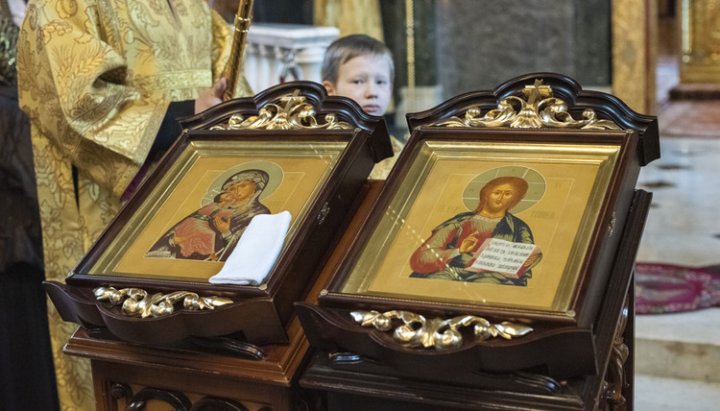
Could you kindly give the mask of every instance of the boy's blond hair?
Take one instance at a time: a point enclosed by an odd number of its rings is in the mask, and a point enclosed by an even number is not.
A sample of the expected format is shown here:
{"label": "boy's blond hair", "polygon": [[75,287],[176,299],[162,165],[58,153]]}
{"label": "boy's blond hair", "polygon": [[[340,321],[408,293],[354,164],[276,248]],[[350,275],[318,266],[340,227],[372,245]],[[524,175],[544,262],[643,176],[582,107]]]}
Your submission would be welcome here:
{"label": "boy's blond hair", "polygon": [[355,57],[365,55],[373,55],[383,57],[387,62],[390,69],[390,77],[391,83],[394,78],[394,65],[391,52],[384,43],[369,36],[362,34],[354,34],[346,36],[340,38],[331,43],[325,53],[321,69],[321,76],[323,81],[328,81],[333,84],[337,83],[340,66]]}

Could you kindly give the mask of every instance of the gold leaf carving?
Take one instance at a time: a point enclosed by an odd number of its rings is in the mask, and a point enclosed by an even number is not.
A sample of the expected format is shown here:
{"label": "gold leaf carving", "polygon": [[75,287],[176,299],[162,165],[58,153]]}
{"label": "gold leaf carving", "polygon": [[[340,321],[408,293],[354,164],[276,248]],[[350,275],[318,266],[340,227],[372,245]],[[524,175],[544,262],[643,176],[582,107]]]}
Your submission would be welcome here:
{"label": "gold leaf carving", "polygon": [[541,80],[536,80],[534,85],[525,87],[523,91],[524,97],[511,96],[500,101],[496,109],[489,110],[483,115],[480,108],[476,106],[468,109],[463,117],[455,116],[434,125],[438,127],[498,128],[503,127],[528,129],[545,128],[560,128],[590,130],[620,130],[619,126],[609,120],[598,119],[594,109],[585,109],[580,120],[575,120],[568,111],[568,106],[566,102],[558,98],[553,97],[551,87],[543,84]]}
{"label": "gold leaf carving", "polygon": [[150,317],[161,317],[175,312],[175,305],[182,301],[182,308],[189,310],[213,310],[217,307],[232,304],[232,300],[220,297],[200,297],[197,293],[185,291],[178,291],[167,294],[157,293],[149,296],[147,291],[137,288],[127,288],[118,290],[113,287],[97,287],[93,291],[97,301],[106,302],[113,306],[121,305],[123,314],[128,316],[145,318]]}
{"label": "gold leaf carving", "polygon": [[279,97],[275,102],[267,104],[260,109],[257,115],[244,117],[240,114],[233,114],[226,124],[213,126],[210,130],[231,130],[252,129],[275,130],[291,130],[306,129],[310,130],[327,129],[353,129],[351,124],[338,120],[335,114],[331,113],[325,114],[320,121],[316,118],[317,114],[316,108],[306,101],[306,97],[299,94],[300,90],[295,90],[294,93]]}
{"label": "gold leaf carving", "polygon": [[410,347],[435,348],[439,350],[458,347],[463,344],[463,336],[460,329],[464,327],[471,327],[476,340],[483,341],[492,338],[501,337],[509,340],[513,338],[523,336],[533,331],[531,327],[521,324],[509,322],[502,322],[494,325],[484,318],[470,315],[454,317],[447,319],[435,318],[427,319],[423,316],[407,311],[394,310],[383,313],[373,310],[371,311],[354,311],[350,313],[354,320],[364,327],[373,327],[380,331],[387,332],[393,330],[394,324],[399,324],[394,328],[393,335],[395,340]]}

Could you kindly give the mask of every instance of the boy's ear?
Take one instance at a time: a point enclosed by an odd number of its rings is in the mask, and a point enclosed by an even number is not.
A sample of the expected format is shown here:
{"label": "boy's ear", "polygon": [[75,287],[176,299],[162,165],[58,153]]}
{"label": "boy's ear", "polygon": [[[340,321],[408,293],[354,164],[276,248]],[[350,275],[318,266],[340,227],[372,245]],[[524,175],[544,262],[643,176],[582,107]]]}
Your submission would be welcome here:
{"label": "boy's ear", "polygon": [[336,95],[336,90],[334,84],[327,80],[324,80],[322,83],[328,95],[331,96]]}

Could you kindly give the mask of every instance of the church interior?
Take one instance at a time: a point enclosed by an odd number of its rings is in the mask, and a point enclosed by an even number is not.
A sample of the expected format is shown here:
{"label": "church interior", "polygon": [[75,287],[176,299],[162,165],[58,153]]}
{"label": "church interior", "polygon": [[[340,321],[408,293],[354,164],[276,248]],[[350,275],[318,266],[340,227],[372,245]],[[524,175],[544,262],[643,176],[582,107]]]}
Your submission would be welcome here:
{"label": "church interior", "polygon": [[[716,204],[720,199],[714,183],[720,173],[720,13],[719,3],[708,0],[532,0],[255,0],[242,71],[254,94],[280,84],[301,79],[321,83],[320,69],[325,49],[334,39],[358,32],[383,41],[391,52],[395,69],[391,104],[382,118],[390,133],[403,144],[411,137],[406,115],[428,111],[457,96],[480,90],[492,90],[508,80],[528,73],[559,73],[575,80],[586,90],[612,94],[638,114],[656,118],[661,157],[641,168],[635,189],[653,193],[635,259],[631,288],[634,302],[629,330],[632,352],[625,367],[624,399],[612,403],[607,389],[602,404],[574,405],[583,409],[656,411],[714,411],[720,401],[720,229]],[[60,318],[46,316],[53,303],[46,296],[40,217],[30,136],[30,121],[19,107],[15,47],[25,15],[25,9],[40,0],[0,0],[0,127],[2,138],[0,161],[0,206],[2,214],[0,245],[0,410],[172,409],[207,410],[214,408],[144,404],[132,409],[126,394],[100,387],[91,374],[114,372],[106,364],[76,363],[74,367],[57,369],[53,362],[64,355],[62,345],[53,347],[50,330]],[[298,410],[385,409],[377,399],[364,399],[357,391],[348,395],[309,400]],[[232,27],[241,0],[202,0]],[[415,408],[396,399],[395,409],[454,410],[453,403]],[[93,345],[83,345],[96,330],[90,329],[69,350],[80,356]],[[227,410],[276,410],[256,400]],[[302,368],[310,362],[307,358],[294,364],[291,386],[302,380]],[[132,351],[138,356],[116,366],[129,367],[150,357],[145,351]],[[101,391],[129,408],[119,408],[97,398]],[[162,378],[176,370],[165,363],[153,376]],[[248,385],[263,393],[262,375]]]}

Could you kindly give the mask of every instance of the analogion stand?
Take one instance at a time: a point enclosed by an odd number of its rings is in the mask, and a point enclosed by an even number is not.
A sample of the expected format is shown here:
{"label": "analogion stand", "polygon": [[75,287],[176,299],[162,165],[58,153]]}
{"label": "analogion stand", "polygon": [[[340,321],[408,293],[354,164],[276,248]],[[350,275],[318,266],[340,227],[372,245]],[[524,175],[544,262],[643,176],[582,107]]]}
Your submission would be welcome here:
{"label": "analogion stand", "polygon": [[[504,373],[487,373],[459,370],[454,380],[444,384],[409,378],[400,374],[393,368],[351,353],[331,353],[321,350],[315,353],[304,370],[300,382],[301,387],[321,393],[329,411],[362,411],[370,409],[380,411],[444,411],[516,409],[557,411],[562,410],[633,410],[634,354],[634,293],[632,277],[636,252],[649,208],[651,197],[649,193],[638,190],[635,195],[621,247],[614,265],[608,293],[603,301],[603,312],[597,323],[597,347],[603,347],[597,358],[599,371],[595,375],[559,380],[530,372]],[[419,379],[438,370],[424,369],[419,362],[417,372]],[[548,347],[549,349],[572,350],[572,347]],[[348,230],[347,237],[356,235]]]}
{"label": "analogion stand", "polygon": [[[513,79],[490,91],[476,91],[457,96],[428,111],[407,115],[412,135],[367,217],[350,226],[343,241],[350,247],[336,249],[335,266],[325,265],[324,273],[333,272],[318,296],[318,303],[295,303],[307,339],[316,350],[300,379],[300,387],[323,394],[328,410],[492,410],[507,409],[548,410],[619,410],[632,408],[634,299],[632,286],[635,258],[651,201],[651,194],[635,188],[640,168],[659,157],[657,119],[636,113],[611,94],[583,90],[576,81],[557,73],[533,73]],[[544,258],[524,283],[515,279],[522,271],[504,274],[485,271],[485,282],[477,283],[461,279],[478,277],[470,262],[483,257],[482,247],[465,260],[468,245],[461,243],[462,223],[482,210],[462,201],[498,179],[505,182],[523,179],[536,187],[533,212],[511,211],[515,227],[534,227],[529,244],[539,244]],[[556,284],[550,303],[541,303],[539,291],[547,284]],[[556,235],[560,225],[573,235],[562,241]],[[430,264],[414,263],[415,255],[439,260]],[[431,244],[428,236],[431,229],[442,239]],[[573,189],[559,190],[565,180],[571,180]],[[532,191],[513,188],[522,196]],[[424,273],[427,266],[441,271]]]}
{"label": "analogion stand", "polygon": [[[79,328],[67,343],[64,350],[67,354],[84,357],[91,360],[97,411],[136,409],[287,411],[303,410],[310,411],[325,409],[324,394],[301,389],[296,382],[307,360],[310,348],[297,318],[293,318],[288,326],[289,343],[259,346],[265,356],[261,359],[252,357],[252,352],[243,347],[246,356],[231,353],[235,347],[222,345],[198,347],[187,342],[164,346],[151,346],[125,342],[100,329]],[[363,188],[353,209],[352,220],[343,224],[349,233],[356,232],[363,223],[383,184],[375,180]],[[327,266],[334,266],[352,239],[352,235],[343,235],[327,261]],[[308,302],[316,302],[316,297],[332,271],[323,269],[308,295]],[[153,403],[159,408],[143,408],[145,403],[148,407]]]}
{"label": "analogion stand", "polygon": [[[63,319],[81,326],[65,346],[65,353],[91,359],[98,410],[139,409],[284,411],[318,409],[312,397],[305,397],[295,383],[310,347],[294,311],[294,302],[317,296],[316,281],[326,282],[321,269],[365,196],[367,178],[374,164],[393,154],[385,121],[365,113],[357,103],[345,97],[329,97],[320,83],[291,82],[266,90],[253,97],[229,100],[182,122],[184,132],[64,283],[48,282],[44,286]],[[265,184],[255,182],[255,193],[270,186],[273,191],[265,197],[258,193],[253,199],[264,203],[271,214],[289,210],[293,219],[275,264],[263,281],[227,284],[209,284],[206,269],[217,271],[223,265],[211,258],[150,255],[148,251],[157,238],[198,212],[177,211],[180,206],[192,211],[220,197],[229,177],[251,173],[266,175]]]}

